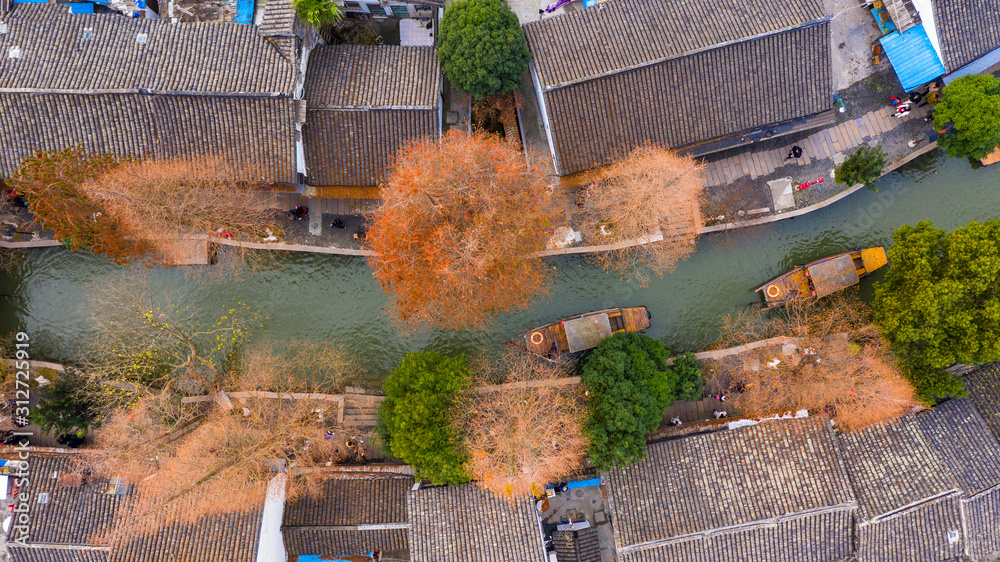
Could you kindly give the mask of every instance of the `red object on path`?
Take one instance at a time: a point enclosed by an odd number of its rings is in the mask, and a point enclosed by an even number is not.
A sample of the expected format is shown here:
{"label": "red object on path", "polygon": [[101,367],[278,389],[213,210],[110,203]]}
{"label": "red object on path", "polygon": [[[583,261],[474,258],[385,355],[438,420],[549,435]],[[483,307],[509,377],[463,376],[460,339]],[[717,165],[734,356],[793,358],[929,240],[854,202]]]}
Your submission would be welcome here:
{"label": "red object on path", "polygon": [[824,177],[819,177],[819,178],[799,184],[796,189],[799,190],[803,190],[814,185],[819,184],[824,182]]}

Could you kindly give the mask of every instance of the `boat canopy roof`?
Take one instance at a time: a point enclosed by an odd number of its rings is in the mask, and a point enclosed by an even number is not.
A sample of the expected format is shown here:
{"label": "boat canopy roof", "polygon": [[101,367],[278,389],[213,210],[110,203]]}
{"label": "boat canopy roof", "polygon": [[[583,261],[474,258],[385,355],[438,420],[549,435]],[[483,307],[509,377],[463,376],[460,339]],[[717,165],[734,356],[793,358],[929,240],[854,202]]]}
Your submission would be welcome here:
{"label": "boat canopy roof", "polygon": [[562,323],[566,336],[570,352],[577,352],[595,347],[604,339],[612,336],[612,331],[607,313],[601,313],[564,321]]}
{"label": "boat canopy roof", "polygon": [[851,254],[842,254],[809,266],[808,270],[811,276],[817,297],[822,298],[859,282],[858,272]]}

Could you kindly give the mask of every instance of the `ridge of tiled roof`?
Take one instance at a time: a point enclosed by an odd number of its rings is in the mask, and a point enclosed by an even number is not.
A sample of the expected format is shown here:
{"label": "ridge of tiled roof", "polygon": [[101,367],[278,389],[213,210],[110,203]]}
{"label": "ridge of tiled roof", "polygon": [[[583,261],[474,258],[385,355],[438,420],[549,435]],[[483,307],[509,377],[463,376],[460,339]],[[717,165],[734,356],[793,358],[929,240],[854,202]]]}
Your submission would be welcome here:
{"label": "ridge of tiled roof", "polygon": [[436,109],[440,94],[440,65],[434,47],[406,47],[386,45],[336,45],[318,47],[310,53],[306,75],[305,96],[311,108],[346,109],[365,108]]}
{"label": "ridge of tiled roof", "polygon": [[543,89],[555,88],[680,57],[712,48],[799,27],[823,19],[826,13],[820,0],[692,0],[684,1],[612,0],[601,5],[600,9],[584,10],[524,24],[524,28]]}
{"label": "ridge of tiled roof", "polygon": [[512,504],[473,484],[464,484],[456,486],[434,487],[408,492],[408,506],[410,558],[412,562],[462,561],[467,562],[540,562],[545,554],[534,504],[528,499],[519,500]]}
{"label": "ridge of tiled roof", "polygon": [[20,57],[7,59],[4,70],[0,74],[0,92],[77,93],[187,93],[219,95],[290,96],[294,93],[296,69],[276,47],[260,36],[254,26],[231,23],[188,23],[172,24],[164,20],[135,19],[113,14],[71,14],[65,5],[28,3],[16,5],[5,21],[8,31],[0,35],[0,52],[8,53],[19,48]]}
{"label": "ridge of tiled roof", "polygon": [[1000,47],[1000,0],[933,0],[933,8],[935,24],[945,67],[951,73],[987,53]]}
{"label": "ridge of tiled roof", "polygon": [[637,147],[649,142],[679,148],[824,112],[830,109],[833,90],[829,23],[823,23],[696,53],[685,57],[545,92],[544,103],[551,124],[552,138],[560,174],[570,174],[613,162]]}
{"label": "ridge of tiled roof", "polygon": [[[854,509],[854,501],[832,430],[825,418],[768,421],[759,425],[653,444],[647,447],[648,457],[638,463],[609,471],[606,478],[612,509],[615,514],[614,531],[619,552],[662,544],[668,541],[685,542],[694,536],[711,534],[714,529],[746,527],[771,528],[780,521],[807,513],[814,515]],[[844,529],[825,529],[824,534],[831,536]]]}
{"label": "ridge of tiled roof", "polygon": [[959,484],[944,462],[922,433],[912,416],[907,416],[901,420],[877,425],[839,436],[848,472],[858,498],[860,523],[865,523],[891,514],[934,497],[960,491]]}

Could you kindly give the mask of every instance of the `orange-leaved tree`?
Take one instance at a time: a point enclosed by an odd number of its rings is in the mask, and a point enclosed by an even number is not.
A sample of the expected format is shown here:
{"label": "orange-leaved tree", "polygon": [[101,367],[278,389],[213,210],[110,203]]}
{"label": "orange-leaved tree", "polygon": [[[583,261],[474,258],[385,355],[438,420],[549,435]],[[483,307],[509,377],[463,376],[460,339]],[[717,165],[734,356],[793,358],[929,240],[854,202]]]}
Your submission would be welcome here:
{"label": "orange-leaved tree", "polygon": [[484,133],[467,134],[452,130],[439,141],[431,138],[408,146],[398,154],[388,181],[379,191],[384,204],[374,212],[367,240],[375,255],[369,259],[375,275],[391,298],[395,318],[407,323],[423,323],[457,329],[484,325],[496,313],[526,306],[547,285],[547,270],[541,259],[530,254],[544,248],[556,218],[545,176],[539,168],[526,165],[524,154],[513,145]]}
{"label": "orange-leaved tree", "polygon": [[[460,400],[457,421],[460,430],[465,436],[469,459],[467,469],[473,480],[499,497],[512,501],[539,494],[545,486],[582,469],[589,441],[582,427],[586,413],[582,387],[578,384],[553,384],[561,378],[566,382],[567,372],[561,367],[521,352],[510,351],[495,361],[482,360],[477,369],[479,385],[465,392]],[[503,384],[489,384],[498,378],[502,379]]]}
{"label": "orange-leaved tree", "polygon": [[[24,161],[11,180],[12,186],[26,196],[36,221],[53,230],[57,238],[75,250],[86,249],[120,263],[139,261],[168,264],[179,263],[189,250],[191,237],[215,236],[244,241],[259,241],[270,229],[276,233],[270,201],[252,186],[253,173],[238,168],[215,156],[182,157],[162,160],[137,160],[87,152],[79,146],[56,151],[38,152]],[[240,257],[250,257],[245,250]]]}
{"label": "orange-leaved tree", "polygon": [[694,251],[699,228],[702,224],[703,182],[703,166],[692,158],[680,155],[655,145],[647,144],[634,150],[624,159],[609,166],[600,173],[600,179],[587,188],[585,194],[585,214],[592,224],[594,238],[613,249],[595,254],[595,259],[604,269],[646,283],[649,279],[647,270],[659,275],[672,271],[678,261],[686,258]]}
{"label": "orange-leaved tree", "polygon": [[26,197],[37,222],[54,231],[56,237],[73,250],[88,249],[96,254],[105,256],[119,263],[126,263],[151,251],[146,241],[127,235],[117,219],[104,213],[104,206],[81,190],[83,183],[97,179],[120,166],[122,162],[112,155],[88,153],[80,146],[54,151],[38,151],[23,161],[10,180],[11,186]]}

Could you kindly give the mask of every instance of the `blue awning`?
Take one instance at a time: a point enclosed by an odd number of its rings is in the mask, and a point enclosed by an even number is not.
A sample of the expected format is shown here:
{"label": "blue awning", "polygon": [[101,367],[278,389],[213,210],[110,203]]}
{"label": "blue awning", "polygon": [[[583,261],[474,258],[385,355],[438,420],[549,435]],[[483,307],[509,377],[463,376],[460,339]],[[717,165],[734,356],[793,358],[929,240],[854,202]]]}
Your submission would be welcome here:
{"label": "blue awning", "polygon": [[940,77],[945,74],[945,69],[927,34],[922,23],[907,30],[901,34],[892,32],[881,39],[881,43],[905,91],[909,92]]}

